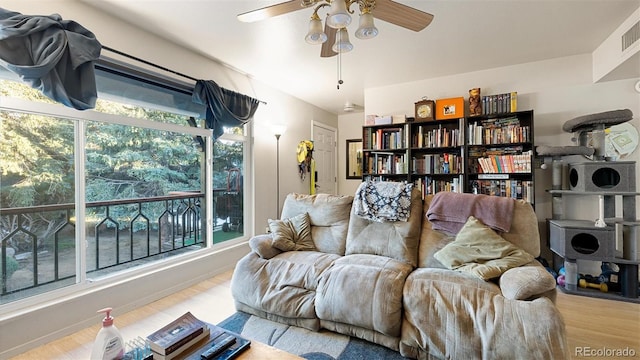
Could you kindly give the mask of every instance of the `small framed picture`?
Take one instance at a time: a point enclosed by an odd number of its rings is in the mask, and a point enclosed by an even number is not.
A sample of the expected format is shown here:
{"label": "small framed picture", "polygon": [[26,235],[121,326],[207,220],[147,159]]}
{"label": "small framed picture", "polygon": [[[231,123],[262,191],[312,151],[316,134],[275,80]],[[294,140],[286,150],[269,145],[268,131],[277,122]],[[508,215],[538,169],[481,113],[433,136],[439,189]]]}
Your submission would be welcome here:
{"label": "small framed picture", "polygon": [[363,144],[362,139],[346,139],[346,179],[362,179],[362,170],[363,165],[362,160],[363,160],[362,147]]}

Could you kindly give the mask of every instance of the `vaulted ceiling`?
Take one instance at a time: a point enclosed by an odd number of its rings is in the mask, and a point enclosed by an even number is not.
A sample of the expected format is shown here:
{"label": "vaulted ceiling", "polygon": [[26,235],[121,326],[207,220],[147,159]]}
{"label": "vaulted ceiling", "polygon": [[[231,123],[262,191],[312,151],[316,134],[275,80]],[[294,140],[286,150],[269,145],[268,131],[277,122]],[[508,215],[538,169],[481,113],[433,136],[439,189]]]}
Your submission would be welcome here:
{"label": "vaulted ceiling", "polygon": [[640,4],[640,0],[460,0],[396,1],[435,15],[433,22],[421,32],[415,32],[378,20],[379,36],[370,40],[359,40],[353,36],[358,23],[356,18],[349,27],[353,51],[342,55],[342,84],[338,90],[338,57],[320,58],[320,46],[309,45],[304,40],[312,10],[305,9],[254,23],[244,23],[237,20],[238,14],[282,2],[270,0],[193,0],[189,1],[149,0],[80,0],[85,3],[211,58],[229,65],[267,84],[333,113],[342,114],[345,103],[364,104],[364,88],[375,87],[579,54],[592,53]]}

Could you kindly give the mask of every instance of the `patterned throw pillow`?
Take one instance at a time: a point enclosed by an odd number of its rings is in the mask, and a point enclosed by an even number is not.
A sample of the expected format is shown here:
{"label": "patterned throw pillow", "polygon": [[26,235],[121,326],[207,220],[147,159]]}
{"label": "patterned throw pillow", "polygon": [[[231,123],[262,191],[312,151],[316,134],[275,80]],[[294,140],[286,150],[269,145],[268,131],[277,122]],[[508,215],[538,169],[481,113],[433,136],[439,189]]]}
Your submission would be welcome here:
{"label": "patterned throw pillow", "polygon": [[268,219],[269,227],[273,237],[273,247],[283,251],[311,251],[316,250],[311,234],[310,227],[310,219],[308,213],[304,213],[287,219],[279,220]]}

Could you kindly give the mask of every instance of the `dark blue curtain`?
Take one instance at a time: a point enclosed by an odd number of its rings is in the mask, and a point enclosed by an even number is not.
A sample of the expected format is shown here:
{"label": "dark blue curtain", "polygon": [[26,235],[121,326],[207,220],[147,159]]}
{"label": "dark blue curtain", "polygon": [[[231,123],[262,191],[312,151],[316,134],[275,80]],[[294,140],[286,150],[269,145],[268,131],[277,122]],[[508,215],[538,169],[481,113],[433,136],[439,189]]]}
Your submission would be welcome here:
{"label": "dark blue curtain", "polygon": [[97,97],[96,85],[93,62],[100,57],[101,46],[94,34],[74,21],[63,20],[59,14],[47,16],[28,16],[0,8],[0,65],[20,76],[23,81],[50,98],[67,106],[82,110],[94,108]]}
{"label": "dark blue curtain", "polygon": [[253,116],[259,105],[259,100],[250,97],[236,92],[219,87],[214,81],[208,80],[198,80],[195,86],[192,99],[195,103],[206,105],[206,127],[212,129],[214,140],[223,134],[223,126],[234,127],[241,126],[247,123]]}

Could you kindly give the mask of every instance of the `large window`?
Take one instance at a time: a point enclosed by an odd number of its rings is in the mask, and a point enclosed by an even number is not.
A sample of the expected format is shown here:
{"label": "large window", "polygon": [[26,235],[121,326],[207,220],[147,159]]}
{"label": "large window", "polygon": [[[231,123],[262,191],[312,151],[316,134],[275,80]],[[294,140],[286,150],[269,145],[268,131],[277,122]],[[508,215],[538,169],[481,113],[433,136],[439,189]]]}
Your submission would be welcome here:
{"label": "large window", "polygon": [[[145,267],[183,255],[219,246],[223,243],[242,238],[245,226],[245,188],[244,177],[248,143],[247,128],[230,129],[215,143],[210,140],[210,131],[190,126],[199,123],[203,110],[189,101],[186,91],[163,86],[156,86],[114,73],[98,71],[99,98],[95,111],[77,112],[53,103],[34,90],[14,81],[0,79],[0,184],[0,278],[1,282],[0,305],[71,286],[80,286],[88,280],[98,280],[128,270],[144,271]],[[207,166],[207,154],[214,160]]]}

